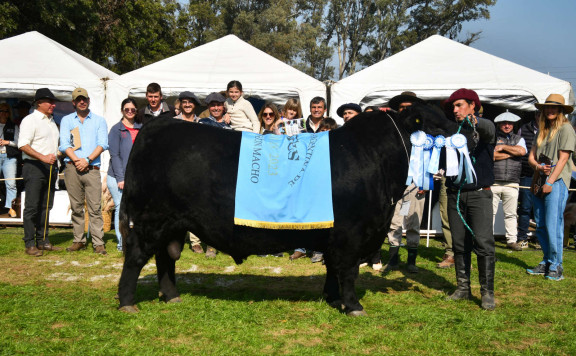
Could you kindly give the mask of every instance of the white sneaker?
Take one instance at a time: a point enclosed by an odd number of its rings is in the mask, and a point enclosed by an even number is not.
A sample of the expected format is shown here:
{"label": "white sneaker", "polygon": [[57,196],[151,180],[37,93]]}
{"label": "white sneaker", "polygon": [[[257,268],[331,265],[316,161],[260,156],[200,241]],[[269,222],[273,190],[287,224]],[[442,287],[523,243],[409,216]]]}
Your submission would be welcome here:
{"label": "white sneaker", "polygon": [[526,240],[524,240],[520,242],[519,245],[522,249],[526,249],[530,246],[528,246],[528,241]]}
{"label": "white sneaker", "polygon": [[383,266],[382,263],[376,263],[378,264],[373,264],[372,266],[373,270],[378,271],[380,271],[381,270]]}

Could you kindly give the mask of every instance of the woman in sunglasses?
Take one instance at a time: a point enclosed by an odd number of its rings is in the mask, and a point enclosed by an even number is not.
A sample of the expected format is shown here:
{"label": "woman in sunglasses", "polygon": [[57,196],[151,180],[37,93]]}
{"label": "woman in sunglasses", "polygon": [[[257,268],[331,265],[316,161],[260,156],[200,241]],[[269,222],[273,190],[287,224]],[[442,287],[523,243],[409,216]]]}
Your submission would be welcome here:
{"label": "woman in sunglasses", "polygon": [[18,127],[12,121],[12,111],[10,106],[6,103],[0,103],[0,168],[5,179],[6,193],[5,208],[9,209],[9,213],[10,217],[17,217],[16,213],[12,208],[12,202],[16,197],[17,193],[16,182],[13,178],[16,178],[17,164],[17,157],[19,153],[17,146],[19,131]]}
{"label": "woman in sunglasses", "polygon": [[109,133],[109,147],[110,161],[107,180],[107,185],[113,199],[115,207],[114,225],[118,241],[117,249],[122,252],[122,237],[119,230],[119,215],[120,205],[124,183],[124,177],[129,155],[136,137],[142,125],[139,121],[137,114],[137,107],[134,99],[128,98],[123,100],[121,105],[122,119],[112,127]]}
{"label": "woman in sunglasses", "polygon": [[258,117],[260,124],[261,128],[260,133],[263,134],[278,134],[277,124],[280,122],[280,115],[275,105],[271,103],[266,103],[259,112]]}

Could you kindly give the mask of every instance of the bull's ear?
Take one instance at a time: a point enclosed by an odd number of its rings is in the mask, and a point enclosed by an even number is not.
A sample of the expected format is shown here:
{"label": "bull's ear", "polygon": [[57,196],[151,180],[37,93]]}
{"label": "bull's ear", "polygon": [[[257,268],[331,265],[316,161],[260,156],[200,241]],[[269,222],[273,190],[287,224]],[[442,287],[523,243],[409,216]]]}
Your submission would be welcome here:
{"label": "bull's ear", "polygon": [[424,117],[423,119],[422,112],[417,107],[411,106],[402,111],[399,116],[400,120],[408,132],[411,133],[422,129],[423,125]]}

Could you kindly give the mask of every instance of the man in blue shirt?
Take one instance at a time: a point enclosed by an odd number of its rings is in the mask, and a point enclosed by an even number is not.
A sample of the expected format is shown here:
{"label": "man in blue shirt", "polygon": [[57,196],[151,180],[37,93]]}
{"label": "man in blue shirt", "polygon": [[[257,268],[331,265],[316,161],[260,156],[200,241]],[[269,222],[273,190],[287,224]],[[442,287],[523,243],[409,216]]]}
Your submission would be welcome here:
{"label": "man in blue shirt", "polygon": [[101,211],[101,194],[102,186],[100,172],[100,156],[103,151],[108,149],[108,132],[106,122],[104,118],[91,112],[89,108],[90,101],[87,91],[82,88],[76,88],[72,93],[73,104],[76,111],[62,118],[60,129],[60,145],[59,150],[66,155],[64,176],[71,206],[74,239],[72,246],[68,247],[66,251],[76,251],[86,249],[86,238],[84,234],[84,202],[86,201],[89,218],[89,232],[92,237],[92,241],[95,253],[106,255],[106,251],[103,239],[103,221]]}

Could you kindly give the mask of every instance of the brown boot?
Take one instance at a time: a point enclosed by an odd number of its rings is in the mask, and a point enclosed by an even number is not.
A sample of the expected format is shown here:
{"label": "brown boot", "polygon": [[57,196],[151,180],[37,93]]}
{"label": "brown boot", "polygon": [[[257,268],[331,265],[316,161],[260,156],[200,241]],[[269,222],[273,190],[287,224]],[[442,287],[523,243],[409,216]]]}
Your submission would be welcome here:
{"label": "brown boot", "polygon": [[37,248],[40,250],[55,251],[60,251],[63,249],[60,247],[55,246],[50,243],[45,243],[47,244],[39,244]]}
{"label": "brown boot", "polygon": [[200,254],[204,253],[204,251],[201,245],[197,244],[195,245],[193,245],[190,247],[193,252],[196,253]]}
{"label": "brown boot", "polygon": [[437,264],[437,268],[440,268],[445,269],[454,267],[455,262],[454,261],[454,257],[447,254],[446,253],[443,257],[443,260],[439,263]]}
{"label": "brown boot", "polygon": [[306,254],[300,251],[295,251],[289,258],[289,260],[295,260],[304,257],[306,257]]}
{"label": "brown boot", "polygon": [[66,251],[73,252],[86,249],[86,244],[81,242],[74,242],[70,247],[66,248]]}
{"label": "brown boot", "polygon": [[30,246],[32,247],[28,247],[25,249],[25,253],[31,256],[38,257],[43,255],[43,252],[39,250],[36,246]]}
{"label": "brown boot", "polygon": [[99,245],[94,247],[94,253],[100,254],[103,255],[107,255],[107,252],[104,245]]}

